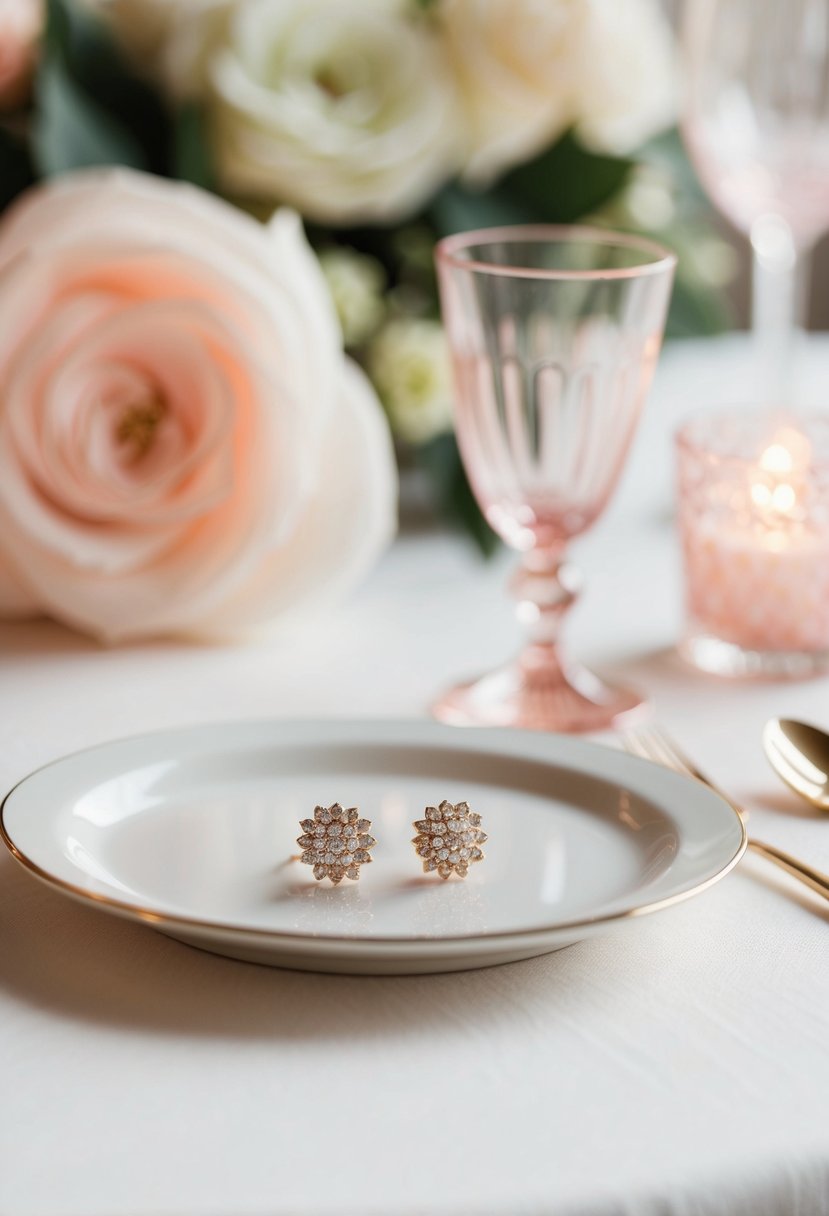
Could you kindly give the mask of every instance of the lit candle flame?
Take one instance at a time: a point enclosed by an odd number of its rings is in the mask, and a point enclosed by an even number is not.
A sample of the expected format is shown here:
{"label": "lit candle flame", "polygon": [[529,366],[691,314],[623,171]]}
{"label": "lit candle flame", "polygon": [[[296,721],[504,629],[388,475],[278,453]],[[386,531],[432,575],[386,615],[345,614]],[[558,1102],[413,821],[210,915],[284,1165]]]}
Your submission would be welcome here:
{"label": "lit candle flame", "polygon": [[799,503],[797,484],[802,479],[811,457],[811,445],[805,435],[792,427],[784,427],[777,431],[759,458],[758,467],[761,477],[753,481],[750,488],[750,499],[765,517],[763,523],[774,526],[791,519]]}
{"label": "lit candle flame", "polygon": [[794,458],[791,451],[782,442],[774,442],[765,449],[759,461],[760,468],[772,474],[783,474],[791,472],[794,466]]}

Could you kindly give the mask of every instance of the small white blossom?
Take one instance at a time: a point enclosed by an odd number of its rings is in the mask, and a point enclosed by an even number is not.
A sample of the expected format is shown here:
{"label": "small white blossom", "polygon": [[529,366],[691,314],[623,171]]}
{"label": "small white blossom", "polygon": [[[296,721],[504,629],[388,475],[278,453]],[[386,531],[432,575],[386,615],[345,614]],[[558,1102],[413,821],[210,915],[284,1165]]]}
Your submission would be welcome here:
{"label": "small white blossom", "polygon": [[627,225],[654,232],[667,228],[676,220],[677,206],[672,179],[668,171],[656,165],[641,165],[636,168],[622,194],[620,201],[624,210],[624,220]]}
{"label": "small white blossom", "polygon": [[398,438],[413,444],[423,443],[452,428],[452,384],[448,349],[443,329],[437,321],[419,319],[395,319],[384,326],[370,346],[368,366],[369,373],[388,414],[393,432]]}
{"label": "small white blossom", "polygon": [[732,245],[716,236],[705,236],[694,241],[688,252],[685,264],[689,263],[698,280],[711,288],[722,289],[728,286],[738,273],[739,263],[738,257]]}
{"label": "small white blossom", "polygon": [[385,274],[382,266],[376,259],[345,247],[333,247],[320,252],[319,260],[329,287],[341,325],[345,346],[361,345],[377,330],[383,318],[385,310],[383,295],[385,284]]}

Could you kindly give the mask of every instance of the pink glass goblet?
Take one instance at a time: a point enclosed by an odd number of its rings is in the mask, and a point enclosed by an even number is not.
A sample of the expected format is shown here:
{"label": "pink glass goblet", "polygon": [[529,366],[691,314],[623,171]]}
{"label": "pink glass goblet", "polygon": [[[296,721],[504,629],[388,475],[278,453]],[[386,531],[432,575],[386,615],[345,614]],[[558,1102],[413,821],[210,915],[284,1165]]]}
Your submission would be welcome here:
{"label": "pink glass goblet", "polygon": [[511,585],[528,642],[516,661],[448,691],[432,709],[439,719],[458,725],[501,725],[543,730],[584,731],[607,728],[641,704],[636,694],[608,687],[560,650],[561,624],[578,591],[579,578],[564,556],[569,539],[583,532],[601,515],[618,481],[658,357],[675,264],[674,254],[647,240],[590,229],[541,226],[494,229],[451,236],[438,244],[436,255],[442,307],[453,363],[456,402],[455,419],[460,452],[475,496],[491,527],[523,557]]}
{"label": "pink glass goblet", "polygon": [[685,81],[682,121],[685,143],[710,198],[738,229],[748,234],[752,248],[752,327],[758,339],[756,363],[764,396],[776,405],[791,405],[793,357],[797,330],[806,324],[809,263],[815,242],[829,228],[829,4],[822,0],[690,0],[684,7],[683,37]]}

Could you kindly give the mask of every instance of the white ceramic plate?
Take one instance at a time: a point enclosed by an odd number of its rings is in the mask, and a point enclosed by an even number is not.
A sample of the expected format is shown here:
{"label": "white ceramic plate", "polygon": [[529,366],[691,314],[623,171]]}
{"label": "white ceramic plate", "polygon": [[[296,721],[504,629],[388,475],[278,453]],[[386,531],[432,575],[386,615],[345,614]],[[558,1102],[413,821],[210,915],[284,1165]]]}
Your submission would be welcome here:
{"label": "white ceramic plate", "polygon": [[[700,784],[619,752],[564,737],[503,730],[462,731],[427,722],[269,722],[204,725],[116,741],[61,759],[26,778],[7,796],[0,815],[3,838],[17,859],[35,875],[67,894],[210,951],[259,962],[311,970],[363,973],[403,973],[459,970],[526,958],[559,948],[697,893],[730,871],[746,847],[742,824],[730,806]],[[315,883],[309,867],[294,861],[300,819],[333,802],[359,806],[378,842],[359,882]],[[489,836],[485,860],[472,867],[467,880],[424,875],[411,845],[412,821],[441,799],[471,802]]]}

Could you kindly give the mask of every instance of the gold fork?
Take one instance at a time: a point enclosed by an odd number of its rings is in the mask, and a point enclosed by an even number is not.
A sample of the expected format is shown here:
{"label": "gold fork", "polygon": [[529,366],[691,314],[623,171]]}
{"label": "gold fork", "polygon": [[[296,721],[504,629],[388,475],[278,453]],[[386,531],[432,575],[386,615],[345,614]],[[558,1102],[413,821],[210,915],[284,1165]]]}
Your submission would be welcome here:
{"label": "gold fork", "polygon": [[[728,803],[745,823],[744,812],[715,783],[702,773],[663,730],[657,727],[643,727],[622,735],[622,745],[627,752],[694,778],[710,788]],[[748,836],[747,841],[748,847],[780,867],[829,901],[829,877],[800,860],[770,844]]]}

